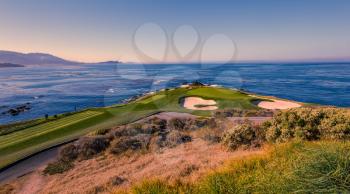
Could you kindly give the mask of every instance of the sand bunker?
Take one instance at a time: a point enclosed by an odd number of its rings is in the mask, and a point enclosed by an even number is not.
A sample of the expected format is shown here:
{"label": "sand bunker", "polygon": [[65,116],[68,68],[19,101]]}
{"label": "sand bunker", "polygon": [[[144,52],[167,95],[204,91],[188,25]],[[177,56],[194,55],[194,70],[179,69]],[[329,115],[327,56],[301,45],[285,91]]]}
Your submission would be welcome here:
{"label": "sand bunker", "polygon": [[183,107],[188,109],[195,110],[215,110],[219,108],[216,106],[216,102],[213,100],[207,100],[197,97],[186,97],[184,100]]}
{"label": "sand bunker", "polygon": [[261,101],[256,105],[262,108],[269,109],[278,109],[282,110],[283,109],[287,109],[301,107],[301,105],[297,103],[288,101],[278,100],[273,100],[272,102],[266,101]]}

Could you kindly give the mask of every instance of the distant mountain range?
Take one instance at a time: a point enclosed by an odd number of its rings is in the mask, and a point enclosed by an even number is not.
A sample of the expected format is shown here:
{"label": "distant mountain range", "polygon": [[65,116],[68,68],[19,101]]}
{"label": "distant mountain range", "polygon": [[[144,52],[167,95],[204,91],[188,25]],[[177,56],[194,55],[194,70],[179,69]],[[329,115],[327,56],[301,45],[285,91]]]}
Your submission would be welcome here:
{"label": "distant mountain range", "polygon": [[[84,64],[84,63],[66,60],[49,54],[41,53],[28,53],[28,54],[16,52],[8,51],[0,51],[0,67],[17,67],[31,65],[71,65]],[[102,63],[109,63],[113,62],[114,63],[119,63],[119,61],[109,61],[105,62],[99,62]]]}

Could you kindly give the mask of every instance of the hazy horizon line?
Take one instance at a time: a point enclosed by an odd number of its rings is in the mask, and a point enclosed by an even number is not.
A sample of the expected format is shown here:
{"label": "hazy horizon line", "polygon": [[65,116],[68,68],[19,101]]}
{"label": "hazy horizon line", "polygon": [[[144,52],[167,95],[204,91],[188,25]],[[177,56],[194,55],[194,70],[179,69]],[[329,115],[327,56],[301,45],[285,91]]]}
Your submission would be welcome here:
{"label": "hazy horizon line", "polygon": [[22,52],[10,50],[6,50],[0,49],[0,52],[11,52],[21,54],[44,54],[51,55],[70,62],[89,64],[90,63],[99,63],[117,61],[124,64],[223,64],[246,63],[301,63],[305,62],[310,63],[349,63],[350,61],[350,57],[342,57],[336,58],[338,57],[330,58],[320,58],[298,59],[270,59],[272,60],[260,59],[245,60],[243,59],[239,60],[227,61],[206,61],[204,62],[192,60],[193,61],[163,61],[143,62],[129,61],[125,61],[118,59],[108,59],[97,61],[97,60],[93,62],[91,61],[84,61],[72,59],[61,57],[60,56],[53,53],[43,52],[40,51]]}

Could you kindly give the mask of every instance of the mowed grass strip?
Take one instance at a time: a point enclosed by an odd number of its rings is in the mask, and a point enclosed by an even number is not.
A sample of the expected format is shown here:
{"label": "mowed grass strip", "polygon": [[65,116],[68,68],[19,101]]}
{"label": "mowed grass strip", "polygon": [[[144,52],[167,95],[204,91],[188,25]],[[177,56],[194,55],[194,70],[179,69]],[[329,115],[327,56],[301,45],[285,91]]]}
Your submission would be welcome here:
{"label": "mowed grass strip", "polygon": [[8,146],[12,144],[15,144],[21,141],[25,141],[28,139],[47,133],[73,124],[98,115],[102,114],[101,112],[93,111],[87,111],[82,113],[81,113],[64,118],[51,122],[37,126],[33,127],[17,132],[8,135],[0,136],[0,148],[2,148]]}

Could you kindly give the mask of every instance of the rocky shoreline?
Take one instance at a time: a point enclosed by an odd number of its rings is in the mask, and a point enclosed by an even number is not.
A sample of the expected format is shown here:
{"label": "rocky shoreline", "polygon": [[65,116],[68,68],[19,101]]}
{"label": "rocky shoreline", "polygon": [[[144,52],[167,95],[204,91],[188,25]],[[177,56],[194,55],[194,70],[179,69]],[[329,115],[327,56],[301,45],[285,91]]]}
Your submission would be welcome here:
{"label": "rocky shoreline", "polygon": [[16,116],[24,112],[28,111],[32,108],[31,103],[28,102],[28,103],[23,104],[15,106],[11,108],[4,106],[1,108],[8,108],[8,110],[1,112],[1,115],[9,115]]}

